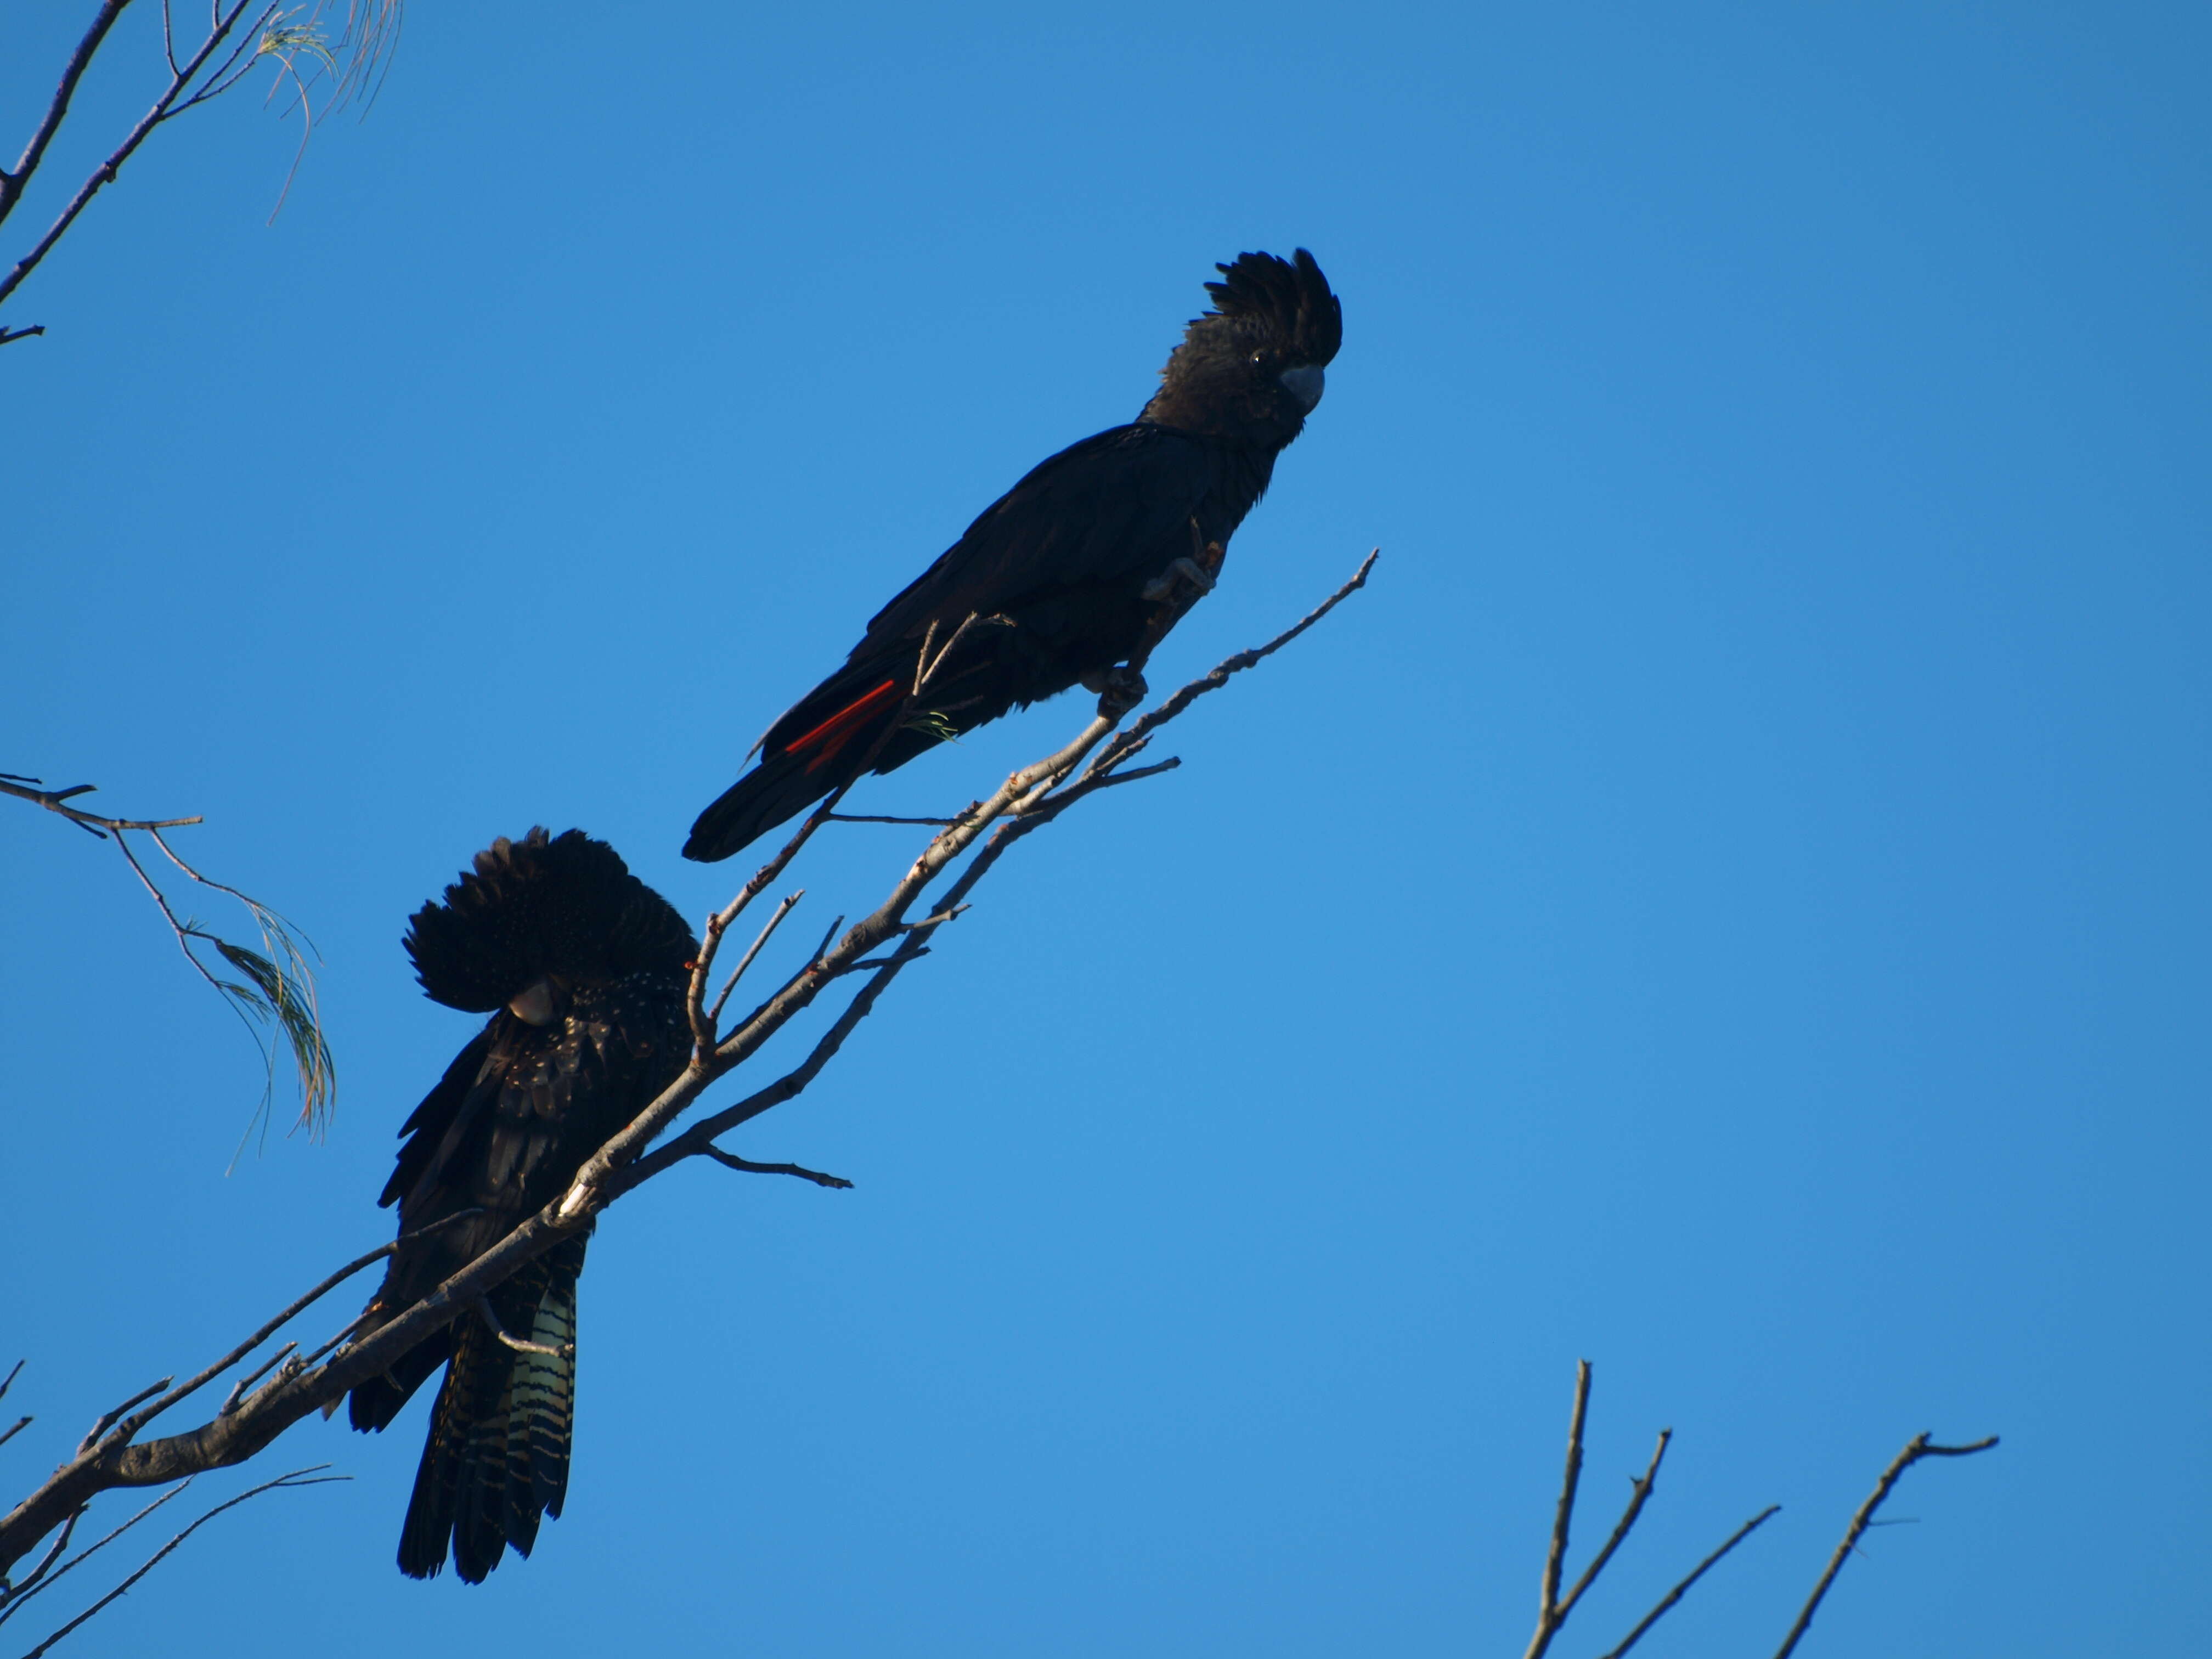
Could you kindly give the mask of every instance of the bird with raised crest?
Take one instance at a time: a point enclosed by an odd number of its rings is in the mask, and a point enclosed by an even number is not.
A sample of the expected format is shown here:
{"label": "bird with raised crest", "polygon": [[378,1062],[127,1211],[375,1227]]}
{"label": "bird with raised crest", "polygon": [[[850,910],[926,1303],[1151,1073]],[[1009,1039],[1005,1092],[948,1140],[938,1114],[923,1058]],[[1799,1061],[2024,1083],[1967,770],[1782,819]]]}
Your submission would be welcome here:
{"label": "bird with raised crest", "polygon": [[1302,248],[1291,258],[1244,252],[1206,285],[1214,308],[1192,322],[1161,372],[1161,386],[1133,422],[1089,437],[1042,462],[971,524],[962,538],[872,618],[845,663],[776,720],[755,746],[760,763],[698,816],[683,854],[705,862],[726,858],[866,771],[888,772],[949,738],[1080,684],[1126,708],[1142,696],[1145,659],[1189,605],[1214,585],[1231,537],[1268,487],[1277,455],[1297,437],[1323,393],[1324,371],[1341,344],[1341,307],[1311,255]]}

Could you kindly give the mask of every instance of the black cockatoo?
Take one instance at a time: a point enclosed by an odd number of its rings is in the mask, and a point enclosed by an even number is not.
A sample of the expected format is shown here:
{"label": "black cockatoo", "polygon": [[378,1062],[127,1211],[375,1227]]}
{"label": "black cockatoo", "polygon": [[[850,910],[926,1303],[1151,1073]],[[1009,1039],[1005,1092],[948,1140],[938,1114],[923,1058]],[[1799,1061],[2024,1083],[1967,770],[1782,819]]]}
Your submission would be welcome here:
{"label": "black cockatoo", "polygon": [[[760,763],[698,816],[684,854],[703,862],[724,859],[859,775],[874,750],[873,770],[886,773],[942,740],[1077,684],[1140,690],[1143,659],[1196,593],[1210,588],[1231,534],[1267,488],[1277,454],[1297,436],[1322,394],[1325,368],[1341,344],[1341,307],[1310,254],[1300,248],[1292,259],[1245,252],[1207,285],[1215,309],[1192,322],[1161,374],[1162,385],[1133,423],[1102,431],[1044,461],[983,514],[924,574],[875,616],[845,664],[780,718],[759,742]],[[908,709],[925,643],[934,656],[957,641]],[[903,727],[876,744],[904,708]]]}
{"label": "black cockatoo", "polygon": [[[684,1003],[696,943],[679,913],[632,874],[613,848],[574,829],[551,839],[541,827],[520,842],[498,839],[443,896],[413,915],[404,942],[428,995],[450,1007],[493,1016],[401,1127],[405,1141],[379,1202],[397,1206],[403,1236],[476,1210],[399,1250],[367,1314],[363,1336],[405,1310],[562,1193],[592,1153],[664,1089],[685,1064],[690,1040]],[[447,1364],[400,1540],[398,1565],[411,1577],[434,1576],[451,1551],[460,1578],[481,1583],[509,1546],[527,1556],[544,1514],[560,1515],[568,1473],[574,1397],[576,1287],[588,1237],[578,1234],[533,1261],[474,1308],[350,1393],[349,1417],[356,1429],[383,1430],[429,1374]],[[559,1352],[518,1352],[499,1332]]]}

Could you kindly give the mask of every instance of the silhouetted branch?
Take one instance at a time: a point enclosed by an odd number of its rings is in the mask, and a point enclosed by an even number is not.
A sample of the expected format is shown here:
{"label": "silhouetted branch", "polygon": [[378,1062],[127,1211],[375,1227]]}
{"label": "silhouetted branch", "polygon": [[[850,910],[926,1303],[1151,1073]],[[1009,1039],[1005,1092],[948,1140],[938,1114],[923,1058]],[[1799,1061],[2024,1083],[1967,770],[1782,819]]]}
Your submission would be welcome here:
{"label": "silhouetted branch", "polygon": [[1690,1588],[1709,1570],[1782,1507],[1775,1504],[1750,1519],[1680,1581],[1662,1600],[1615,1647],[1601,1659],[1621,1659],[1648,1631],[1680,1601]]}
{"label": "silhouetted branch", "polygon": [[1924,1431],[1911,1440],[1884,1472],[1858,1510],[1776,1656],[1776,1659],[1788,1659],[1811,1624],[1814,1616],[1844,1564],[1872,1521],[1873,1517],[1905,1471],[1923,1458],[1968,1456],[1993,1448],[2000,1443],[1995,1435],[1960,1447],[1932,1444],[1929,1435]]}
{"label": "silhouetted branch", "polygon": [[[56,1644],[125,1594],[202,1525],[221,1514],[269,1491],[293,1489],[350,1480],[349,1476],[320,1474],[330,1465],[318,1464],[289,1473],[252,1488],[213,1507],[180,1531],[119,1584],[23,1656],[23,1659],[40,1659]],[[131,1519],[118,1534],[184,1489],[182,1485]]]}
{"label": "silhouetted branch", "polygon": [[[1656,1474],[1672,1441],[1672,1430],[1662,1431],[1644,1474],[1633,1480],[1631,1499],[1609,1538],[1565,1595],[1559,1594],[1583,1458],[1584,1433],[1591,1383],[1591,1369],[1587,1361],[1578,1361],[1565,1466],[1542,1574],[1538,1623],[1526,1652],[1526,1659],[1541,1659],[1586,1590],[1593,1587],[1634,1528],[1656,1486]],[[1859,1511],[1776,1658],[1788,1659],[1843,1563],[1904,1471],[1922,1457],[1969,1455],[1997,1444],[1996,1437],[1959,1448],[1933,1445],[1924,1433],[1916,1437],[1890,1466]],[[1779,1510],[1779,1505],[1771,1505],[1746,1522],[1678,1583],[1602,1659],[1622,1659],[1703,1576]]]}
{"label": "silhouetted branch", "polygon": [[1632,1498],[1609,1539],[1559,1604],[1559,1620],[1562,1623],[1577,1603],[1583,1592],[1595,1581],[1635,1523],[1656,1483],[1656,1476],[1672,1438],[1672,1429],[1661,1430],[1652,1457],[1643,1476],[1633,1479]]}
{"label": "silhouetted branch", "polygon": [[779,905],[726,981],[710,1012],[711,1020],[718,1021],[731,993],[783,920],[803,897],[805,890],[800,889],[787,896]]}
{"label": "silhouetted branch", "polygon": [[[264,59],[276,66],[279,87],[289,80],[302,117],[301,155],[316,118],[309,102],[311,88],[326,76],[332,88],[323,113],[329,114],[387,69],[398,37],[400,0],[349,0],[345,31],[335,46],[327,39],[323,20],[328,0],[286,10],[279,0],[213,0],[206,37],[180,64],[170,0],[163,0],[161,15],[167,86],[113,151],[89,173],[47,230],[0,280],[0,303],[6,301],[56,246],[100,191],[116,179],[121,167],[159,125],[229,91]],[[104,0],[65,65],[58,88],[13,170],[0,170],[0,222],[4,222],[22,197],[64,119],[82,78],[130,0]],[[0,327],[0,346],[46,332],[42,325],[16,329]]]}
{"label": "silhouetted branch", "polygon": [[51,141],[66,117],[71,98],[85,72],[128,0],[105,0],[64,67],[58,86],[46,111],[12,171],[0,170],[0,222],[4,222],[36,171]]}
{"label": "silhouetted branch", "polygon": [[167,1503],[182,1494],[189,1483],[179,1483],[56,1569],[52,1566],[56,1558],[64,1552],[78,1516],[73,1516],[70,1526],[64,1528],[34,1572],[21,1583],[0,1592],[0,1625],[11,1619],[33,1595],[48,1588]]}
{"label": "silhouetted branch", "polygon": [[[97,788],[90,784],[47,791],[38,779],[0,773],[0,793],[45,807],[100,840],[110,841],[153,901],[192,970],[238,1015],[264,1059],[264,1086],[259,1105],[246,1127],[246,1138],[268,1119],[276,1085],[276,1048],[263,1036],[263,1027],[273,1024],[290,1054],[302,1103],[297,1127],[320,1127],[336,1100],[335,1064],[320,1022],[313,943],[278,912],[234,886],[207,877],[178,854],[161,832],[204,823],[201,816],[138,821],[104,817],[70,804]],[[181,917],[131,843],[133,834],[144,834],[173,866],[196,885],[225,895],[246,910],[260,936],[258,951],[227,939],[189,917]],[[205,945],[243,980],[226,977],[201,957],[195,945]]]}
{"label": "silhouetted branch", "polygon": [[[567,1191],[411,1306],[316,1364],[288,1359],[263,1386],[198,1428],[139,1444],[131,1437],[154,1415],[241,1360],[334,1284],[396,1248],[388,1244],[340,1270],[185,1386],[115,1426],[62,1465],[0,1522],[0,1572],[19,1559],[102,1491],[165,1483],[253,1457],[292,1424],[336,1402],[357,1383],[380,1373],[529,1261],[586,1225],[599,1211],[674,1164],[700,1156],[732,1168],[757,1168],[712,1145],[717,1136],[804,1091],[904,968],[913,963],[1009,848],[1115,781],[1095,768],[1080,786],[1030,801],[1033,790],[1065,781],[1113,728],[1118,716],[1103,713],[1060,750],[1010,775],[992,796],[967,808],[934,836],[874,911],[837,937],[836,926],[800,969],[726,1038],[696,1047],[690,1062],[666,1090],[587,1160]],[[715,1082],[745,1063],[848,969],[866,976],[800,1066],[726,1109],[706,1115],[650,1154],[645,1151]],[[720,939],[738,914],[787,866],[842,797],[841,788],[809,816],[788,844],[719,913],[692,974],[695,1005]],[[1364,580],[1375,559],[1371,553],[1352,583],[1306,619],[1260,649],[1237,653],[1146,718],[1152,729],[1293,638]],[[906,915],[953,860],[981,842],[980,850],[918,922]],[[840,1180],[793,1166],[765,1166],[827,1185]],[[894,948],[872,966],[871,953],[884,945]]]}
{"label": "silhouetted branch", "polygon": [[774,1164],[752,1162],[711,1146],[704,1149],[703,1155],[725,1167],[741,1172],[787,1176],[805,1180],[826,1188],[848,1189],[854,1186],[851,1181],[789,1163]]}
{"label": "silhouetted branch", "polygon": [[[154,129],[178,110],[172,109],[258,0],[236,0],[228,11],[216,10],[208,35],[184,66],[173,73],[169,85],[115,150],[88,178],[42,237],[0,282],[0,302],[4,302],[58,242],[98,191],[115,179],[119,169]],[[128,0],[109,0],[71,61],[71,69],[77,76],[104,40],[107,27]],[[33,141],[40,154],[66,112],[67,99],[59,97]],[[264,9],[246,32],[249,37],[277,9],[273,3]],[[27,170],[19,164],[17,189],[27,178]],[[34,169],[38,159],[27,150],[26,158]]]}
{"label": "silhouetted branch", "polygon": [[504,1346],[514,1351],[535,1353],[556,1358],[573,1358],[575,1351],[573,1344],[551,1345],[516,1337],[508,1332],[498,1317],[488,1297],[480,1294],[475,1300],[475,1310],[495,1339]]}
{"label": "silhouetted branch", "polygon": [[1591,1369],[1587,1360],[1578,1360],[1565,1469],[1541,1579],[1539,1618],[1525,1659],[1540,1659],[1567,1615],[1559,1595],[1583,1458],[1583,1437],[1591,1380]]}

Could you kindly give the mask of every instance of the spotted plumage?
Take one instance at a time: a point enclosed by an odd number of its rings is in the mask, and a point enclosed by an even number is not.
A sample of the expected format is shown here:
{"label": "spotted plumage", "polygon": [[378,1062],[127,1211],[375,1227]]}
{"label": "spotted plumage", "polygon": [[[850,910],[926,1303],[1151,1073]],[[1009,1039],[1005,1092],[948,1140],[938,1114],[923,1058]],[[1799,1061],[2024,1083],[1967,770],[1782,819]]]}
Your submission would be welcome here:
{"label": "spotted plumage", "polygon": [[[555,838],[537,828],[520,842],[496,841],[463,878],[413,917],[405,942],[428,995],[448,1006],[493,1015],[401,1127],[404,1141],[380,1203],[398,1206],[402,1235],[475,1211],[400,1250],[368,1310],[364,1334],[406,1309],[563,1191],[584,1161],[672,1081],[684,1062],[689,1038],[683,1002],[696,941],[678,912],[634,876],[611,848],[574,830]],[[544,1515],[559,1516],[566,1490],[574,1413],[575,1293],[588,1239],[580,1234],[537,1260],[489,1295],[490,1311],[507,1334],[567,1352],[520,1352],[501,1341],[474,1310],[352,1391],[349,1412],[355,1428],[381,1431],[434,1370],[447,1366],[403,1530],[398,1565],[413,1577],[437,1574],[450,1552],[460,1577],[480,1583],[510,1546],[527,1556]]]}

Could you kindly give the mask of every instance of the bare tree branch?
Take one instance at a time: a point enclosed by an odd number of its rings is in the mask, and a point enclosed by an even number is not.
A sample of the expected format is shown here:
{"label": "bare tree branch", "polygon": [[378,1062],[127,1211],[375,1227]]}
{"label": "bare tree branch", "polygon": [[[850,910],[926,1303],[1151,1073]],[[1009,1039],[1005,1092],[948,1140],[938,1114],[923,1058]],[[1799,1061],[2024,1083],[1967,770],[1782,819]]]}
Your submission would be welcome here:
{"label": "bare tree branch", "polygon": [[[711,1144],[720,1134],[804,1091],[903,969],[913,962],[1008,848],[1117,779],[1098,773],[1010,817],[1041,783],[1066,778],[1119,721],[1109,693],[1102,695],[1102,712],[1064,749],[1010,775],[992,796],[960,813],[933,839],[877,908],[822,949],[727,1037],[698,1047],[678,1079],[586,1163],[567,1191],[410,1307],[358,1340],[346,1342],[319,1364],[288,1359],[263,1386],[198,1428],[139,1444],[131,1437],[155,1415],[237,1362],[343,1278],[397,1247],[386,1245],[331,1276],[211,1367],[63,1463],[0,1522],[0,1573],[103,1491],[161,1484],[251,1459],[295,1422],[335,1402],[464,1312],[522,1266],[591,1223],[599,1212],[675,1164],[699,1156],[732,1168],[744,1165]],[[654,1152],[645,1150],[719,1079],[745,1063],[841,976],[896,940],[799,1065],[765,1087],[702,1119]],[[1364,580],[1376,556],[1370,554],[1352,581],[1322,607],[1261,648],[1237,653],[1144,720],[1149,731],[1296,636]],[[720,937],[747,902],[774,880],[843,797],[839,789],[809,817],[787,846],[720,913],[693,978],[695,998]],[[908,923],[906,914],[950,864],[997,824],[995,832],[921,921]],[[775,1171],[824,1180],[795,1167]]]}
{"label": "bare tree branch", "polygon": [[1643,1476],[1632,1480],[1632,1497],[1607,1543],[1593,1559],[1571,1589],[1559,1602],[1559,1621],[1563,1624],[1587,1589],[1595,1581],[1636,1522],[1656,1483],[1656,1475],[1671,1441],[1672,1428],[1661,1430],[1652,1457]]}
{"label": "bare tree branch", "polygon": [[115,21],[131,0],[105,0],[64,67],[60,82],[47,110],[12,171],[0,171],[0,222],[4,222],[38,167],[51,141],[66,117],[71,97]]}
{"label": "bare tree branch", "polygon": [[704,1155],[722,1166],[741,1172],[778,1175],[797,1177],[826,1188],[848,1189],[854,1186],[851,1181],[789,1163],[774,1164],[752,1162],[710,1146],[704,1149]]}
{"label": "bare tree branch", "polygon": [[1875,1488],[1854,1516],[1844,1538],[1834,1553],[1776,1656],[1776,1659],[1788,1659],[1811,1624],[1814,1615],[1841,1568],[1878,1510],[1905,1472],[1923,1458],[1968,1456],[1993,1448],[2000,1443],[1995,1435],[1966,1445],[1947,1446],[1932,1443],[1929,1434],[1923,1432],[1909,1442],[1881,1476]]}
{"label": "bare tree branch", "polygon": [[[201,1526],[222,1513],[269,1491],[293,1489],[350,1480],[349,1476],[320,1474],[330,1465],[321,1463],[291,1472],[250,1489],[213,1507],[179,1532],[112,1590],[47,1637],[43,1642],[23,1656],[23,1659],[41,1659],[55,1644],[125,1594]],[[176,1492],[171,1492],[125,1525],[132,1524]]]}
{"label": "bare tree branch", "polygon": [[1540,1659],[1565,1619],[1565,1610],[1560,1607],[1559,1595],[1583,1457],[1583,1437],[1592,1372],[1588,1360],[1578,1360],[1565,1470],[1541,1579],[1539,1619],[1524,1659]]}
{"label": "bare tree branch", "polygon": [[[161,831],[204,823],[200,816],[158,820],[134,820],[102,817],[69,804],[97,788],[88,784],[48,791],[34,778],[0,773],[0,793],[38,805],[113,845],[157,907],[188,963],[240,1018],[264,1058],[264,1085],[258,1107],[248,1122],[240,1149],[270,1117],[276,1089],[277,1048],[263,1036],[264,1025],[273,1025],[289,1052],[302,1100],[296,1127],[316,1130],[326,1125],[336,1092],[335,1063],[320,1020],[313,944],[281,914],[238,888],[206,876],[176,852]],[[258,951],[226,938],[188,918],[181,917],[131,843],[132,834],[145,834],[173,866],[195,884],[227,896],[246,910],[261,937]],[[206,945],[245,980],[226,977],[199,956],[195,944]]]}
{"label": "bare tree branch", "polygon": [[[330,0],[285,10],[279,0],[212,0],[208,34],[180,64],[170,0],[162,0],[162,46],[169,83],[122,142],[88,177],[41,237],[0,281],[0,303],[4,303],[62,238],[91,201],[157,126],[229,91],[264,59],[276,68],[275,92],[289,82],[303,123],[301,144],[277,201],[280,209],[317,120],[310,94],[325,76],[331,85],[322,112],[327,116],[367,87],[371,100],[396,48],[402,13],[401,0],[348,0],[345,28],[334,47],[321,21]],[[56,92],[13,171],[0,170],[0,222],[5,222],[40,167],[82,80],[129,0],[105,0],[66,64]],[[0,326],[0,346],[46,332],[43,325],[15,329]]]}
{"label": "bare tree branch", "polygon": [[[171,108],[231,33],[254,0],[237,0],[226,13],[218,11],[206,39],[119,146],[87,179],[45,234],[0,282],[0,303],[3,303],[58,242],[100,189],[114,179],[120,167],[156,126],[177,111]],[[107,31],[96,21],[97,36],[88,33],[78,51],[87,61]],[[249,37],[277,8],[267,5],[247,32]],[[50,110],[50,118],[58,127],[60,116]],[[81,76],[83,66],[73,58],[72,65]],[[41,153],[45,145],[34,138]],[[27,161],[36,161],[27,150]]]}
{"label": "bare tree branch", "polygon": [[0,1594],[0,1625],[11,1619],[34,1594],[42,1591],[175,1498],[180,1496],[190,1483],[182,1481],[47,1575],[47,1569],[65,1548],[76,1519],[58,1535],[57,1544],[42,1560],[38,1570],[21,1584]]}
{"label": "bare tree branch", "polygon": [[1664,1614],[1668,1613],[1705,1572],[1734,1549],[1735,1546],[1779,1510],[1781,1505],[1771,1505],[1749,1520],[1673,1588],[1619,1644],[1601,1659],[1621,1659]]}
{"label": "bare tree branch", "polygon": [[481,1295],[475,1299],[475,1310],[496,1340],[509,1349],[518,1352],[536,1353],[556,1358],[573,1358],[575,1351],[573,1344],[553,1345],[518,1338],[508,1332],[498,1317],[488,1297]]}

